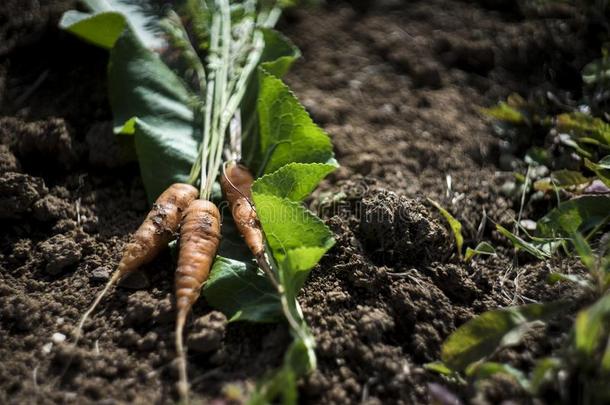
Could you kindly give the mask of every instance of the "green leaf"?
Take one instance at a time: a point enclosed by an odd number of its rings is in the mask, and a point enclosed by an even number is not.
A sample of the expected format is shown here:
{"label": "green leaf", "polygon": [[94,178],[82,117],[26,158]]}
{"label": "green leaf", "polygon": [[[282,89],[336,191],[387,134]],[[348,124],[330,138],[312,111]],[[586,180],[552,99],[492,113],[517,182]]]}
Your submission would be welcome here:
{"label": "green leaf", "polygon": [[282,34],[275,30],[269,29],[262,29],[264,37],[265,47],[261,56],[261,65],[265,71],[279,78],[283,77],[291,67],[294,61],[301,56],[300,50],[286,37]]}
{"label": "green leaf", "polygon": [[469,247],[466,249],[466,253],[464,257],[464,261],[468,261],[476,255],[495,255],[496,253],[495,248],[490,244],[486,242],[480,242],[474,250]]}
{"label": "green leaf", "polygon": [[489,378],[497,374],[502,374],[511,377],[518,382],[520,386],[526,390],[529,390],[529,381],[523,372],[507,364],[492,362],[485,362],[481,363],[475,363],[469,366],[466,370],[466,375],[475,379],[476,380],[480,380]]}
{"label": "green leaf", "polygon": [[522,124],[526,122],[524,115],[517,109],[511,106],[505,102],[500,102],[498,105],[491,108],[485,108],[481,109],[482,113],[490,117],[495,119],[513,124]]}
{"label": "green leaf", "polygon": [[556,117],[558,131],[568,132],[578,138],[590,138],[598,142],[603,145],[610,145],[610,125],[598,118],[579,112],[562,114]]}
{"label": "green leaf", "polygon": [[610,156],[603,157],[598,163],[591,162],[589,159],[585,159],[585,166],[594,172],[601,181],[608,187],[610,187]]}
{"label": "green leaf", "polygon": [[584,184],[591,181],[581,173],[577,171],[564,170],[560,170],[552,173],[552,177],[558,187],[564,188]]}
{"label": "green leaf", "polygon": [[550,273],[548,276],[548,283],[553,284],[559,282],[570,282],[578,285],[585,288],[591,288],[592,284],[584,278],[580,276],[572,274],[554,273]]}
{"label": "green leaf", "polygon": [[259,86],[258,111],[260,130],[260,136],[259,155],[257,161],[264,162],[264,173],[270,173],[289,163],[327,163],[333,156],[332,145],[327,134],[313,122],[304,108],[284,83],[279,79],[259,68]]}
{"label": "green leaf", "polygon": [[300,251],[290,253],[291,250],[301,248],[322,248],[328,250],[334,243],[331,232],[321,220],[298,203],[279,197],[263,194],[253,193],[253,198],[258,216],[266,236],[269,246],[278,262],[282,262],[290,254],[300,255]]}
{"label": "green leaf", "polygon": [[[481,359],[491,354],[502,344],[505,337],[510,337],[511,343],[515,342],[525,330],[522,326],[531,322],[545,319],[553,315],[564,307],[564,303],[556,302],[547,304],[533,304],[517,307],[512,307],[486,312],[470,320],[453,332],[443,343],[441,358],[443,362],[453,370],[462,371],[472,363]],[[510,332],[519,332],[517,336]]]}
{"label": "green leaf", "polygon": [[590,63],[585,66],[582,72],[582,76],[583,82],[589,85],[602,84],[606,82],[610,79],[610,59],[606,56]]}
{"label": "green leaf", "polygon": [[145,2],[136,2],[132,0],[85,0],[83,1],[92,13],[84,13],[73,10],[68,11],[62,16],[59,26],[84,40],[110,50],[128,25],[140,42],[150,49],[160,48],[163,44],[162,36],[157,35],[156,28],[160,19],[159,14],[149,5]]}
{"label": "green leaf", "polygon": [[606,374],[610,374],[610,335],[607,340],[606,345],[601,361],[601,368],[602,372]]}
{"label": "green leaf", "polygon": [[534,189],[541,191],[551,191],[557,189],[562,189],[571,188],[592,182],[592,179],[586,177],[581,173],[577,171],[564,170],[560,170],[552,173],[550,178],[546,178],[538,180],[534,183]]}
{"label": "green leaf", "polygon": [[591,273],[595,273],[596,269],[596,259],[592,250],[588,243],[581,234],[577,232],[573,235],[572,239],[572,243],[581,261],[589,271]]}
{"label": "green leaf", "polygon": [[107,49],[111,49],[120,35],[126,27],[126,20],[122,14],[115,12],[105,12],[93,15],[94,14],[84,13],[78,11],[70,10],[63,15],[59,24],[61,28],[97,46]]}
{"label": "green leaf", "polygon": [[297,379],[304,375],[301,369],[301,364],[305,361],[302,357],[307,355],[307,345],[300,339],[295,339],[288,349],[285,355],[282,367],[272,373],[257,383],[255,391],[249,399],[247,405],[267,405],[275,402],[278,397],[282,398],[281,404],[285,405],[296,405],[298,397],[297,384]]}
{"label": "green leaf", "polygon": [[[280,169],[272,175],[259,179],[253,187],[253,200],[273,258],[274,268],[278,275],[281,295],[282,308],[295,340],[286,354],[283,366],[260,384],[252,398],[250,403],[271,403],[280,395],[284,403],[293,403],[296,399],[296,391],[290,383],[316,368],[315,341],[308,328],[297,300],[297,294],[311,270],[334,243],[331,232],[321,220],[297,202],[288,198],[300,199],[315,187],[328,170],[333,170],[334,166],[328,167],[316,174],[301,170],[308,166],[290,165]],[[302,181],[304,184],[296,185],[294,181]],[[311,168],[321,169],[315,165]]]}
{"label": "green leaf", "polygon": [[447,376],[451,376],[455,372],[446,366],[443,362],[437,361],[438,362],[433,362],[424,364],[423,366],[426,370],[435,372],[439,374]]}
{"label": "green leaf", "polygon": [[276,171],[259,178],[254,184],[252,188],[253,192],[281,197],[294,201],[298,201],[302,200],[309,195],[323,178],[336,169],[337,164],[311,163],[291,163],[282,167]]}
{"label": "green leaf", "polygon": [[201,120],[197,118],[190,104],[190,95],[180,79],[151,51],[144,47],[128,29],[119,39],[111,51],[108,72],[110,101],[114,114],[115,131],[135,135],[135,143],[142,176],[148,197],[151,202],[172,183],[186,181],[191,167],[197,156],[201,130],[198,124]]}
{"label": "green leaf", "polygon": [[607,293],[588,308],[578,313],[574,324],[574,346],[584,357],[589,358],[597,351],[607,338],[608,332],[608,325],[610,322],[610,294]]}
{"label": "green leaf", "polygon": [[216,256],[210,277],[202,289],[202,293],[209,304],[220,310],[232,321],[271,322],[276,322],[283,319],[279,296],[269,280],[255,267],[242,262],[220,256]]}
{"label": "green leaf", "polygon": [[524,250],[526,252],[541,260],[550,257],[550,254],[533,244],[526,241],[508,230],[500,225],[496,223],[496,229],[504,236],[509,239],[515,248]]}
{"label": "green leaf", "polygon": [[553,237],[560,236],[569,237],[577,232],[585,234],[589,231],[607,222],[610,218],[610,197],[604,196],[582,196],[562,203],[538,221],[538,229],[542,237]]}
{"label": "green leaf", "polygon": [[446,210],[437,202],[429,198],[427,199],[432,205],[436,207],[449,224],[453,234],[456,243],[456,247],[458,255],[461,259],[462,255],[463,237],[461,232],[462,228],[462,224],[456,219]]}
{"label": "green leaf", "polygon": [[548,357],[542,359],[537,362],[533,371],[530,378],[530,390],[534,395],[538,395],[537,394],[544,383],[552,377],[552,376],[561,365],[561,361],[556,358]]}

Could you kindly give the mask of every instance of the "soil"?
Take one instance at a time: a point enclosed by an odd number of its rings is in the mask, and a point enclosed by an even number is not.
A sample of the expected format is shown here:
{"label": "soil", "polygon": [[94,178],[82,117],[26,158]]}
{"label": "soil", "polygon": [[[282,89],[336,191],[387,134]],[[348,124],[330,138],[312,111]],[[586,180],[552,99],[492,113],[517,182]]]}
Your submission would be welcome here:
{"label": "soil", "polygon": [[[478,111],[513,92],[572,91],[580,86],[578,71],[596,49],[557,9],[544,16],[523,16],[506,1],[465,2],[446,0],[404,1],[333,3],[322,8],[288,11],[279,28],[301,48],[304,56],[286,79],[313,117],[332,137],[341,168],[324,182],[309,203],[332,228],[338,243],[313,271],[299,298],[316,339],[319,369],[299,384],[302,403],[428,403],[454,394],[471,403],[529,402],[527,395],[513,381],[496,377],[474,391],[452,386],[422,366],[439,358],[441,343],[456,327],[481,312],[497,307],[583,295],[572,286],[545,282],[549,271],[580,272],[579,266],[566,258],[543,264],[524,256],[514,257],[512,250],[494,230],[493,221],[510,226],[519,209],[518,197],[503,192],[513,178],[490,124]],[[0,365],[0,403],[171,403],[176,400],[173,340],[172,258],[168,252],[124,283],[103,302],[88,324],[78,350],[68,344],[80,315],[113,272],[123,246],[149,209],[136,165],[126,159],[112,134],[104,81],[106,54],[56,29],[58,17],[73,1],[5,1],[0,8]],[[278,365],[290,339],[284,326],[231,323],[201,300],[196,304],[188,329],[189,360],[193,397],[204,402],[239,403],[260,376]],[[558,319],[532,331],[520,346],[497,353],[497,358],[527,370],[536,358],[557,350],[572,319],[568,310]],[[457,259],[451,234],[426,197],[439,201],[462,222],[468,246],[485,239],[498,247],[498,257],[478,258],[466,264]]]}

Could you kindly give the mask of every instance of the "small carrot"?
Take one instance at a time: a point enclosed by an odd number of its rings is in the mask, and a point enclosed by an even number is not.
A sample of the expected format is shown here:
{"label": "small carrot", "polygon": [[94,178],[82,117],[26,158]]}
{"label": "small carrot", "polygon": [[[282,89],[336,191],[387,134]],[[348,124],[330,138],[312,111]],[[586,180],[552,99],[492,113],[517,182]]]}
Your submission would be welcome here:
{"label": "small carrot", "polygon": [[265,255],[265,242],[264,235],[253,204],[251,201],[252,197],[252,187],[254,179],[247,167],[233,161],[231,161],[225,164],[223,175],[221,178],[221,187],[226,199],[229,203],[234,221],[238,230],[243,237],[247,245],[254,256],[260,268],[264,270],[267,275],[276,288],[280,287],[277,280],[269,264]]}
{"label": "small carrot", "polygon": [[130,242],[126,244],[121,260],[116,271],[81,319],[77,328],[76,334],[75,345],[80,337],[83,325],[111,286],[115,284],[126,275],[136,270],[141,266],[152,261],[167,245],[177,232],[183,212],[198,195],[197,189],[189,184],[175,183],[163,192],[156,200],[146,218],[134,234]]}
{"label": "small carrot", "polygon": [[254,180],[252,175],[246,166],[237,163],[232,161],[226,164],[224,174],[221,178],[221,187],[226,199],[229,203],[234,221],[240,233],[243,237],[248,247],[256,258],[264,255],[264,236],[255,210],[251,201],[252,196],[251,191]]}
{"label": "small carrot", "polygon": [[183,331],[187,316],[193,305],[199,297],[202,285],[208,278],[220,241],[220,235],[221,223],[219,210],[213,203],[207,200],[199,199],[191,203],[184,213],[180,227],[180,244],[178,261],[175,280],[177,314],[176,319],[175,341],[179,364],[179,375],[178,392],[183,402],[187,403],[188,393],[188,384],[186,366],[186,356],[183,344]]}

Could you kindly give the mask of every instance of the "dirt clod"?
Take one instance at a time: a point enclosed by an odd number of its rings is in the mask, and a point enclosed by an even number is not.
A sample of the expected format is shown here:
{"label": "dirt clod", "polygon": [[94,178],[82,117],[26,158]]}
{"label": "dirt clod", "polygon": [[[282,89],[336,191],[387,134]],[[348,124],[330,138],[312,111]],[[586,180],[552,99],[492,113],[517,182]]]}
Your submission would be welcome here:
{"label": "dirt clod", "polygon": [[33,204],[46,194],[48,191],[44,184],[43,179],[19,173],[11,172],[0,175],[0,218],[18,218],[29,211]]}
{"label": "dirt clod", "polygon": [[17,159],[14,155],[10,150],[7,145],[0,144],[0,174],[7,172],[20,172],[20,165]]}
{"label": "dirt clod", "polygon": [[432,219],[427,209],[419,203],[391,192],[382,190],[365,195],[361,201],[362,216],[360,222],[360,232],[367,250],[375,253],[374,258],[379,261],[389,263],[397,262],[410,263],[423,263],[435,258],[443,257],[446,253],[448,242],[446,231],[439,223]]}
{"label": "dirt clod", "polygon": [[224,314],[217,311],[213,311],[199,318],[193,323],[192,329],[187,338],[187,345],[191,350],[203,353],[212,352],[216,351],[221,346],[227,324],[227,320]]}
{"label": "dirt clod", "polygon": [[53,195],[48,195],[33,203],[32,210],[35,218],[41,221],[55,221],[73,216],[72,212],[74,211],[73,205],[66,201]]}
{"label": "dirt clod", "polygon": [[149,323],[152,319],[155,308],[155,306],[151,296],[147,291],[138,291],[129,296],[127,304],[127,313],[125,319],[125,323],[130,326],[140,325]]}
{"label": "dirt clod", "polygon": [[45,267],[46,272],[52,275],[56,275],[61,273],[68,268],[78,263],[81,258],[81,247],[76,243],[72,237],[60,234],[52,237],[38,245],[38,249]]}
{"label": "dirt clod", "polygon": [[0,140],[4,143],[10,145],[12,150],[17,154],[20,159],[31,161],[40,160],[48,162],[55,162],[65,169],[72,167],[76,162],[78,156],[71,136],[66,123],[62,118],[53,118],[43,121],[28,122],[18,119],[10,117],[0,118]]}

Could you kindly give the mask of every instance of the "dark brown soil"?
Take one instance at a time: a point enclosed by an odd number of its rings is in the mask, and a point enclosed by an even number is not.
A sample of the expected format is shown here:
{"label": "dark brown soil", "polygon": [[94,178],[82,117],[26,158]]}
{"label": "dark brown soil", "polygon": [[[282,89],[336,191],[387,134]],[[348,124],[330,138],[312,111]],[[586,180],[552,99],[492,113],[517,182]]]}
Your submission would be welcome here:
{"label": "dark brown soil", "polygon": [[[341,168],[324,183],[311,202],[335,233],[337,244],[313,272],[299,299],[316,338],[319,369],[300,384],[302,403],[431,403],[429,383],[449,384],[423,369],[423,364],[438,359],[442,339],[475,314],[497,307],[578,295],[566,285],[548,286],[545,276],[552,270],[579,271],[573,262],[537,263],[521,255],[516,263],[509,247],[493,230],[493,221],[510,225],[519,206],[499,191],[511,177],[490,126],[477,110],[515,91],[578,88],[578,71],[588,50],[568,22],[549,17],[545,26],[540,20],[524,18],[502,2],[469,2],[434,0],[410,2],[357,2],[354,8],[342,3],[324,9],[289,11],[280,28],[301,47],[304,57],[286,79],[314,117],[331,134]],[[111,294],[86,326],[80,348],[74,349],[61,339],[70,338],[80,315],[114,270],[123,244],[145,216],[147,203],[136,165],[126,160],[111,133],[104,81],[106,54],[56,30],[57,19],[73,2],[7,1],[0,9],[0,176],[0,403],[174,403],[172,260],[168,252]],[[201,401],[239,402],[262,374],[278,365],[290,339],[284,325],[227,324],[226,318],[201,301],[195,306],[189,328],[189,361],[193,395]],[[468,245],[483,238],[498,246],[499,256],[464,264],[456,259],[451,235],[425,196],[438,200],[462,221]],[[535,359],[557,348],[569,322],[568,312],[563,318],[531,333],[522,345],[496,356],[526,370]],[[449,387],[474,403],[527,402],[525,393],[509,380],[493,379],[477,392]]]}

